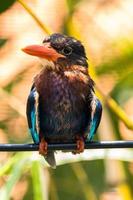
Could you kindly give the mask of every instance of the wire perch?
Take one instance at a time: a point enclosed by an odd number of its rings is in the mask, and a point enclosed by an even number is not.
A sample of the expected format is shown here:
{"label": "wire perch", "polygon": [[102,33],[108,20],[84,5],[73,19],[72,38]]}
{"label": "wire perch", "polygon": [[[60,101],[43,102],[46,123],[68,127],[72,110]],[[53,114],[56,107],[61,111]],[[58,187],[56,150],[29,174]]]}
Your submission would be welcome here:
{"label": "wire perch", "polygon": [[[99,149],[116,148],[133,148],[133,141],[104,141],[98,142],[95,141],[91,142],[86,142],[85,145],[85,149]],[[39,145],[35,144],[31,143],[33,144],[0,144],[0,152],[11,151],[9,152],[24,151],[38,151],[39,147]],[[49,144],[48,147],[49,150],[65,150],[70,151],[76,149],[76,143],[67,143],[63,144],[59,143],[61,144]]]}

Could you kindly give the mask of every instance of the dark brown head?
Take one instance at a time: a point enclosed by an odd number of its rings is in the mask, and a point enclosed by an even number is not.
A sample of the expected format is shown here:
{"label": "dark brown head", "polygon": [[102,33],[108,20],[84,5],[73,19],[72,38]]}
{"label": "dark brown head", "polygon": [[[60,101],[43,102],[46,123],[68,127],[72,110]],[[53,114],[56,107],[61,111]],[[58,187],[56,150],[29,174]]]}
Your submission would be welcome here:
{"label": "dark brown head", "polygon": [[63,35],[63,34],[56,33],[46,37],[43,41],[43,45],[31,45],[24,48],[22,50],[27,53],[31,55],[40,57],[41,58],[46,60],[51,61],[54,63],[57,63],[63,65],[70,65],[68,66],[75,65],[80,65],[86,68],[87,67],[88,67],[86,54],[85,51],[84,47],[79,40],[76,40],[75,38]]}

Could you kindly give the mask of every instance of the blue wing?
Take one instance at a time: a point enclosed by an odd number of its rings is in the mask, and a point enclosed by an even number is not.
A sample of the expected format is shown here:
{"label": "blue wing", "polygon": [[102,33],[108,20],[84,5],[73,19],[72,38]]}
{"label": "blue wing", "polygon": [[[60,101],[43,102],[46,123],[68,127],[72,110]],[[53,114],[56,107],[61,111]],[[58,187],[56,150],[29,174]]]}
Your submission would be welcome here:
{"label": "blue wing", "polygon": [[38,110],[37,112],[38,103],[37,100],[38,102],[38,94],[35,87],[34,88],[34,84],[31,89],[30,93],[28,97],[27,104],[27,108],[26,110],[28,123],[29,129],[32,136],[34,142],[37,144],[39,143],[39,135],[37,131],[37,114]]}
{"label": "blue wing", "polygon": [[94,96],[94,98],[92,102],[92,113],[91,118],[90,129],[88,137],[89,140],[92,140],[95,134],[100,122],[102,113],[102,106],[100,101]]}

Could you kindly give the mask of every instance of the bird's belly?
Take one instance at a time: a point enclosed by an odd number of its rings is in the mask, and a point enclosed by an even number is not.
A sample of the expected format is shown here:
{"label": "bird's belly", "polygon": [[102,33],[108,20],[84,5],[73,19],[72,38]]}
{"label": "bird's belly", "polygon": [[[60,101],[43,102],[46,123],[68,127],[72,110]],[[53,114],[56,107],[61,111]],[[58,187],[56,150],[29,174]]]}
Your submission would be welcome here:
{"label": "bird's belly", "polygon": [[72,115],[69,113],[62,115],[61,113],[57,113],[61,116],[54,115],[56,116],[47,116],[44,121],[43,119],[40,129],[41,128],[43,134],[45,139],[51,142],[57,143],[60,142],[67,142],[74,141],[76,135],[83,135],[87,126],[87,116],[85,116],[85,113],[83,113],[79,116],[74,116],[74,112]]}
{"label": "bird's belly", "polygon": [[56,143],[61,142],[69,142],[74,140],[76,135],[83,135],[88,124],[88,120],[89,120],[88,114],[86,110],[85,103],[79,103],[78,101],[76,102],[73,100],[68,99],[64,96],[61,98],[56,98],[56,100],[53,96],[53,100],[50,104],[50,100],[49,99],[48,104],[45,104],[45,110],[44,107],[40,108],[40,129],[43,133],[44,137],[47,141]]}

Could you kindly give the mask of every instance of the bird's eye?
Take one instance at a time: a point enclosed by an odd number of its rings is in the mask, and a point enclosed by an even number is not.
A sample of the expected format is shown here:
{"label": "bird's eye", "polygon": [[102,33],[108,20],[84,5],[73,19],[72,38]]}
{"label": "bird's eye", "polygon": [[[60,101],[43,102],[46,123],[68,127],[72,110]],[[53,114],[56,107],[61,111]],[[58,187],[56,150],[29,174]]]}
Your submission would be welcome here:
{"label": "bird's eye", "polygon": [[70,47],[65,47],[62,49],[62,53],[66,55],[70,55],[72,52],[72,48]]}

